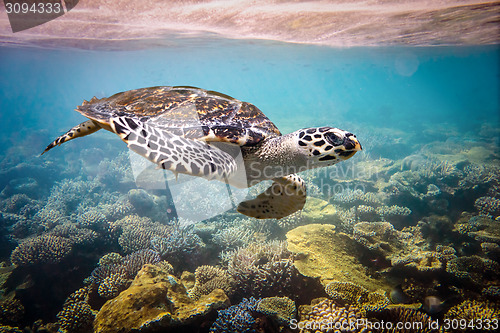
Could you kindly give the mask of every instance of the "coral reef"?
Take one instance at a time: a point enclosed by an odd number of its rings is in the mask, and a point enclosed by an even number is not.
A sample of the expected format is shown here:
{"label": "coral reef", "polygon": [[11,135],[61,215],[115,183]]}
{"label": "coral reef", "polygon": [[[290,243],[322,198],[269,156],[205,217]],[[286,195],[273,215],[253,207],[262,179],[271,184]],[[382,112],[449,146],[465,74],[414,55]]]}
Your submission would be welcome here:
{"label": "coral reef", "polygon": [[120,256],[115,253],[109,253],[103,256],[99,261],[99,265],[85,281],[88,284],[93,288],[97,289],[98,295],[106,299],[110,299],[115,297],[129,285],[130,281],[145,264],[161,264],[166,270],[170,271],[169,264],[162,262],[158,253],[151,250],[140,250],[123,257]]}
{"label": "coral reef", "polygon": [[[381,323],[385,323],[389,322],[393,324],[391,328],[387,326],[384,330],[379,330],[385,333],[436,333],[441,332],[439,328],[433,326],[433,322],[437,324],[439,322],[434,322],[430,316],[415,309],[407,307],[395,306],[397,307],[390,307],[378,312],[371,314],[371,320],[375,319],[374,322],[374,326]],[[403,323],[400,326],[394,325],[396,323]]]}
{"label": "coral reef", "polygon": [[310,277],[319,277],[324,286],[333,280],[343,281],[347,279],[370,290],[384,289],[389,289],[383,281],[375,279],[367,275],[365,267],[360,263],[358,258],[362,255],[362,247],[351,237],[343,233],[335,231],[335,226],[331,225],[311,224],[305,226],[301,226],[290,231],[286,235],[288,243],[288,250],[296,255],[293,264],[302,275]]}
{"label": "coral reef", "polygon": [[195,283],[193,287],[189,290],[189,295],[194,299],[199,299],[202,295],[206,295],[210,294],[213,290],[218,289],[222,289],[228,296],[232,296],[234,282],[225,270],[212,266],[204,265],[198,267],[194,273],[195,277]]}
{"label": "coral reef", "polygon": [[248,299],[243,299],[239,304],[231,306],[224,310],[219,310],[217,319],[210,328],[210,333],[251,333],[256,332],[257,327],[257,323],[255,319],[252,315],[256,310],[260,300],[251,297]]}
{"label": "coral reef", "polygon": [[365,312],[377,312],[386,308],[390,302],[384,291],[380,291],[370,292],[362,286],[346,281],[332,281],[325,287],[325,291],[328,295],[330,297],[338,303],[345,305],[353,305]]}
{"label": "coral reef", "polygon": [[491,274],[498,275],[498,272],[500,272],[500,265],[496,262],[492,260],[479,257],[480,256],[464,256],[453,259],[449,261],[446,267],[446,271],[456,277],[463,280],[478,284],[482,284],[485,274]]}
{"label": "coral reef", "polygon": [[72,242],[69,240],[63,237],[51,235],[42,235],[24,241],[14,249],[11,255],[11,262],[15,265],[19,266],[49,263],[57,263],[67,256],[72,251]]}
{"label": "coral reef", "polygon": [[241,246],[245,246],[249,244],[253,239],[253,231],[246,229],[242,226],[236,227],[231,227],[219,230],[212,236],[212,241],[216,244],[220,246],[225,249],[234,249]]}
{"label": "coral reef", "polygon": [[297,272],[293,264],[291,254],[286,248],[286,242],[273,241],[261,244],[253,243],[243,248],[239,248],[231,253],[228,265],[228,271],[235,283],[237,292],[244,295],[252,294],[260,297],[282,295],[288,294],[297,278]]}
{"label": "coral reef", "polygon": [[480,214],[484,215],[491,216],[494,218],[499,216],[500,214],[500,199],[488,196],[482,196],[484,197],[480,197],[475,201],[474,205],[477,210],[478,210]]}
{"label": "coral reef", "polygon": [[[466,300],[461,303],[449,309],[443,318],[450,320],[454,319],[458,320],[458,327],[453,327],[453,332],[476,332],[479,327],[475,325],[470,326],[467,324],[472,323],[476,324],[477,322],[494,324],[494,321],[498,321],[500,315],[500,311],[496,305],[495,307],[492,303],[473,300]],[[483,327],[487,330],[487,326]]]}
{"label": "coral reef", "polygon": [[290,298],[286,297],[269,297],[263,299],[259,302],[255,311],[256,311],[274,319],[278,324],[284,326],[288,326],[293,319],[295,319],[297,310],[295,304]]}
{"label": "coral reef", "polygon": [[363,300],[366,299],[369,293],[368,290],[361,286],[351,282],[335,281],[331,281],[325,288],[325,292],[333,299],[340,302],[344,303],[352,304],[363,303]]}
{"label": "coral reef", "polygon": [[14,298],[7,298],[5,299],[0,299],[0,325],[4,324],[13,324],[18,323],[22,319],[24,312],[24,308],[20,301]]}
{"label": "coral reef", "polygon": [[140,217],[137,215],[129,215],[112,223],[113,226],[121,228],[122,232],[118,238],[118,242],[125,253],[131,253],[135,251],[151,248],[152,239],[159,237],[165,237],[169,235],[171,231],[170,227],[157,223],[146,217]]}
{"label": "coral reef", "polygon": [[161,254],[162,258],[170,262],[176,267],[181,266],[188,267],[196,265],[199,261],[202,251],[206,245],[199,236],[195,234],[190,225],[183,227],[178,219],[170,229],[168,234],[164,236],[155,236],[151,238],[151,248]]}
{"label": "coral reef", "polygon": [[81,301],[74,301],[72,302],[67,302],[64,306],[62,310],[57,314],[58,322],[60,328],[59,332],[67,332],[71,333],[78,332],[89,332],[89,329],[91,329],[94,318],[94,313],[90,306],[87,302]]}
{"label": "coral reef", "polygon": [[222,290],[216,289],[208,295],[203,295],[196,301],[189,297],[185,288],[176,278],[155,265],[145,265],[136,276],[130,287],[121,293],[115,298],[106,302],[98,312],[94,322],[94,332],[98,333],[113,332],[140,332],[157,331],[168,327],[202,322],[206,316],[218,309],[229,306],[229,300]]}
{"label": "coral reef", "polygon": [[300,333],[341,332],[368,332],[368,329],[363,326],[365,325],[355,325],[361,320],[365,318],[357,308],[350,306],[347,308],[338,306],[332,300],[326,299],[317,299],[312,301],[311,306],[299,306],[299,313],[300,321],[291,323],[291,328],[298,328]]}

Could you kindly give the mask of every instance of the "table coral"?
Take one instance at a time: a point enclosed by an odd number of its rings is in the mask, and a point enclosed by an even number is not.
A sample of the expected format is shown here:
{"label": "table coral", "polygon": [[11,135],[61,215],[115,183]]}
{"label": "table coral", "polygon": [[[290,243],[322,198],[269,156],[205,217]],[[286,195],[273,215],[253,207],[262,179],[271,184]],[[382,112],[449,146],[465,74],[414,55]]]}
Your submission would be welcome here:
{"label": "table coral", "polygon": [[217,289],[208,295],[203,295],[196,301],[189,297],[185,288],[176,278],[155,265],[145,265],[137,275],[129,288],[113,299],[106,302],[96,316],[94,323],[94,333],[122,332],[149,332],[158,331],[174,325],[176,326],[186,324],[200,322],[211,312],[229,305],[229,300],[222,290]]}
{"label": "table coral", "polygon": [[358,258],[362,256],[363,250],[361,246],[353,239],[349,236],[343,233],[335,231],[335,226],[332,225],[310,224],[308,225],[299,227],[289,231],[286,235],[288,243],[288,250],[295,254],[294,265],[302,275],[310,277],[319,277],[323,285],[327,285],[330,281],[335,280],[341,281],[348,280],[372,290],[383,289],[391,289],[383,281],[375,279],[367,275],[365,267],[359,262]]}

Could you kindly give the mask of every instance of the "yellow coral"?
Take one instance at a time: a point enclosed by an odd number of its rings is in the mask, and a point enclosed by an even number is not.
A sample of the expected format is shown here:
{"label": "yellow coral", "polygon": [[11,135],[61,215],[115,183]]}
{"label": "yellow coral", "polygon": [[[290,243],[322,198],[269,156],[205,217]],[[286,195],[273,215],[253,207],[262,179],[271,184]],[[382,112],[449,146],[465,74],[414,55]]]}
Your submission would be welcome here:
{"label": "yellow coral", "polygon": [[113,299],[106,302],[96,316],[94,323],[94,333],[103,333],[119,332],[124,333],[143,329],[160,330],[169,326],[190,323],[196,324],[197,321],[201,321],[205,315],[218,309],[229,305],[229,300],[222,290],[216,289],[209,294],[201,296],[199,300],[195,301],[189,297],[184,286],[174,277],[161,268],[154,265],[146,264],[137,274],[131,286]]}
{"label": "yellow coral", "polygon": [[498,308],[494,308],[489,302],[484,302],[473,300],[465,300],[465,301],[449,309],[447,313],[445,314],[445,318],[450,319],[464,319],[468,321],[473,320],[477,320],[481,319],[483,322],[486,320],[500,319],[500,312]]}
{"label": "yellow coral", "polygon": [[363,303],[369,293],[365,288],[361,286],[351,282],[333,281],[326,286],[325,291],[332,299],[353,305],[359,303]]}
{"label": "yellow coral", "polygon": [[271,316],[276,319],[279,324],[284,325],[288,325],[292,319],[294,319],[296,315],[296,308],[295,304],[292,300],[287,297],[269,297],[263,299],[259,302],[257,307],[257,311],[266,315]]}

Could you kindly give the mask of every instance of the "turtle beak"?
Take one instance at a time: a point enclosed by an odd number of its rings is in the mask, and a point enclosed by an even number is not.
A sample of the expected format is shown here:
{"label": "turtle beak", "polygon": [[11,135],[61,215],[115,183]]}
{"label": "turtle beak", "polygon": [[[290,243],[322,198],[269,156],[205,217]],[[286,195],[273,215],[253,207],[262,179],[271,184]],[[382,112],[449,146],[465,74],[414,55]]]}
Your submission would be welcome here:
{"label": "turtle beak", "polygon": [[344,146],[346,150],[353,151],[357,152],[362,150],[362,148],[359,142],[355,136],[351,134],[352,135],[346,135],[344,139],[343,146]]}
{"label": "turtle beak", "polygon": [[340,158],[344,160],[346,160],[353,156],[357,152],[362,150],[362,148],[359,142],[356,137],[352,134],[349,135],[349,134],[345,136],[343,144],[345,151],[340,154]]}

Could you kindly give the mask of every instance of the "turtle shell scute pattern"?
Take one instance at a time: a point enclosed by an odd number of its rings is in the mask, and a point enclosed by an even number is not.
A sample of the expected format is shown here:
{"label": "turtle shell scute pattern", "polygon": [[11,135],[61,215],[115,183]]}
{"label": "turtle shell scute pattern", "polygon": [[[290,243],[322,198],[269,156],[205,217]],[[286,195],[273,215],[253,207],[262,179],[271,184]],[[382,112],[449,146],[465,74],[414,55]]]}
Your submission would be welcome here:
{"label": "turtle shell scute pattern", "polygon": [[165,130],[172,134],[194,139],[209,141],[220,141],[234,143],[241,145],[254,145],[266,138],[282,135],[277,127],[255,106],[249,103],[243,102],[223,94],[192,87],[150,87],[122,92],[109,97],[100,99],[94,98],[89,102],[85,102],[76,109],[86,117],[108,125],[110,117],[125,116],[138,118],[159,129]]}

